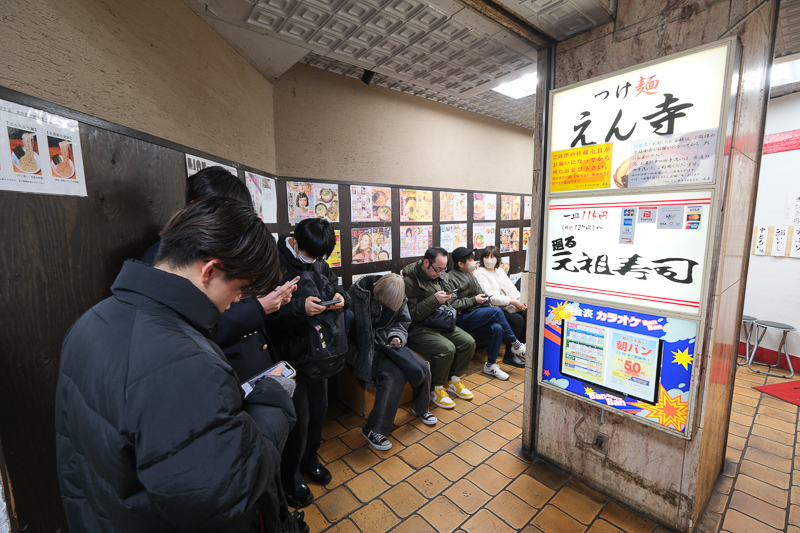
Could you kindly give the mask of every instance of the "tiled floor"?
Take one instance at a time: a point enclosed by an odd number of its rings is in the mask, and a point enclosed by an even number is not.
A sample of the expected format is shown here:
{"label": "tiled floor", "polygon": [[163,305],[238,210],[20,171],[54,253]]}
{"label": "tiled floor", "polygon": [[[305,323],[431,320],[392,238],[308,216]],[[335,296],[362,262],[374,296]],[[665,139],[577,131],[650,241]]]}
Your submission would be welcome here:
{"label": "tiled floor", "polygon": [[[390,436],[394,446],[387,452],[376,452],[367,445],[359,433],[364,419],[342,405],[331,406],[319,456],[334,475],[328,487],[310,484],[317,500],[304,510],[312,532],[479,532],[571,533],[662,532],[666,530],[544,462],[530,463],[521,457],[523,370],[503,366],[512,375],[507,383],[492,379],[480,372],[485,353],[478,352],[464,381],[475,394],[473,402],[457,400],[455,410],[434,409],[440,423],[430,428],[411,415],[409,404],[402,406],[396,427]],[[761,393],[751,387],[785,380],[756,374],[741,366],[737,372],[725,467],[697,531],[711,533],[800,532],[800,459],[795,459],[798,415],[798,407]]]}

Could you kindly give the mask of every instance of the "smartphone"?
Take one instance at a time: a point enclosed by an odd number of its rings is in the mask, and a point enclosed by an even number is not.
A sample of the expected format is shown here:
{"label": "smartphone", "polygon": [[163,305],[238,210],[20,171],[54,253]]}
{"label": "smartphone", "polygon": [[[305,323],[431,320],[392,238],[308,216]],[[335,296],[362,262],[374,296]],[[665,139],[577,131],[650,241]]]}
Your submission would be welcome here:
{"label": "smartphone", "polygon": [[295,378],[296,372],[294,368],[288,363],[284,361],[281,361],[264,371],[252,377],[240,385],[246,396],[254,389],[256,384],[263,379],[269,376],[279,376],[291,378]]}
{"label": "smartphone", "polygon": [[341,301],[340,299],[335,299],[333,300],[332,300],[317,302],[317,305],[323,306],[328,307],[326,306],[331,306],[342,302]]}
{"label": "smartphone", "polygon": [[453,289],[446,294],[450,295],[454,294],[458,292],[458,289]]}
{"label": "smartphone", "polygon": [[295,285],[299,282],[299,279],[295,279],[290,282],[287,287],[288,288]]}

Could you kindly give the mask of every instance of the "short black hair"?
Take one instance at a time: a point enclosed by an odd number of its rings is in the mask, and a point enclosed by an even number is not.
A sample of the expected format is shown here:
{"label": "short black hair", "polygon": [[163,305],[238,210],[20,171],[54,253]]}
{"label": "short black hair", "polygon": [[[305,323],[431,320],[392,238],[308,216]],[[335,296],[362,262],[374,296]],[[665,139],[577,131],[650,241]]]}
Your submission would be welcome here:
{"label": "short black hair", "polygon": [[475,259],[475,254],[474,252],[470,252],[467,256],[462,257],[457,260],[458,261],[454,260],[454,262],[456,266],[460,263],[465,263],[471,259]]}
{"label": "short black hair", "polygon": [[447,259],[448,253],[444,248],[438,247],[432,247],[428,248],[423,256],[423,261],[427,259],[430,265],[435,262],[436,258],[440,256],[445,256]]}
{"label": "short black hair", "polygon": [[186,189],[186,204],[203,198],[218,197],[231,198],[247,205],[252,208],[252,200],[246,185],[237,177],[221,166],[211,166],[203,169],[188,178]]}
{"label": "short black hair", "polygon": [[333,227],[329,221],[319,218],[313,218],[309,219],[305,219],[298,223],[293,233],[299,249],[309,254],[316,259],[326,257],[334,250],[335,244],[335,233]]}
{"label": "short black hair", "polygon": [[231,198],[219,197],[202,199],[192,202],[173,215],[161,233],[161,243],[154,264],[179,269],[207,259],[218,259],[226,278],[242,280],[248,284],[243,290],[247,295],[258,296],[270,293],[279,283],[281,274],[275,241],[268,229],[253,209]]}

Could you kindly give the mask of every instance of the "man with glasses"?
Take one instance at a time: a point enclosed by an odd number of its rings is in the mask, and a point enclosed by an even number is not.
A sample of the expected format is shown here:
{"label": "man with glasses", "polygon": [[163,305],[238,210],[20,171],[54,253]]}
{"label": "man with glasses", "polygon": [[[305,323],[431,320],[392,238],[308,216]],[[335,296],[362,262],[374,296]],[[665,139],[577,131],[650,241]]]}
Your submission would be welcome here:
{"label": "man with glasses", "polygon": [[453,296],[453,287],[446,272],[448,253],[444,248],[433,247],[428,249],[420,261],[407,265],[403,270],[403,275],[408,306],[412,321],[407,344],[409,348],[431,360],[432,385],[431,399],[437,406],[449,409],[456,405],[447,393],[450,392],[462,399],[473,399],[473,394],[463,384],[461,377],[466,371],[475,350],[475,342],[471,335],[456,326],[452,332],[445,332],[423,325],[423,321],[430,316],[442,305],[446,305]]}

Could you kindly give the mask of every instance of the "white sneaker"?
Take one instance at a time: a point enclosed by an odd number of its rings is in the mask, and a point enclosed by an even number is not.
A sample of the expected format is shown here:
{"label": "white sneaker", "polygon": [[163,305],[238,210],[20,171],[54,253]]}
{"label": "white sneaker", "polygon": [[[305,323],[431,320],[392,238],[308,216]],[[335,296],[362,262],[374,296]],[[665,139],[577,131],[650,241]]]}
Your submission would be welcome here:
{"label": "white sneaker", "polygon": [[504,381],[509,379],[509,375],[502,370],[496,362],[491,364],[487,362],[484,366],[483,371],[484,373]]}
{"label": "white sneaker", "polygon": [[451,409],[455,407],[455,403],[448,395],[446,390],[442,388],[443,389],[436,389],[431,392],[431,399],[436,406],[447,409]]}
{"label": "white sneaker", "polygon": [[511,352],[519,357],[524,357],[526,353],[526,346],[524,343],[520,343],[519,347],[515,348],[512,344],[511,351]]}

